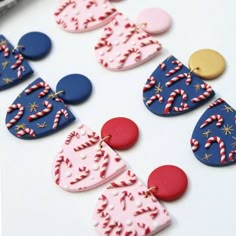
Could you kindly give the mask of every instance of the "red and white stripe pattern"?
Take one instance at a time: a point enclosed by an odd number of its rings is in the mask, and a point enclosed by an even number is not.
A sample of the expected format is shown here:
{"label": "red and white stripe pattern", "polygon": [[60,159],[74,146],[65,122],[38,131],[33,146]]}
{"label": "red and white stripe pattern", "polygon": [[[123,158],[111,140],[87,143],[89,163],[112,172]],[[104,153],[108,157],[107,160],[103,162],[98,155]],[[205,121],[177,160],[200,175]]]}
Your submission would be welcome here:
{"label": "red and white stripe pattern", "polygon": [[99,21],[103,21],[104,20],[117,11],[115,8],[111,8],[110,10],[104,13],[104,15],[99,17],[98,19]]}
{"label": "red and white stripe pattern", "polygon": [[18,111],[16,115],[8,122],[6,126],[8,129],[12,127],[18,120],[20,120],[24,113],[24,106],[19,103],[15,104],[12,104],[12,105],[8,107],[7,113],[10,113],[15,110],[18,109]]}
{"label": "red and white stripe pattern", "polygon": [[79,151],[92,146],[96,144],[99,140],[100,139],[98,135],[95,132],[91,132],[93,133],[87,135],[88,139],[89,140],[84,143],[80,145],[75,148],[74,147],[74,151]]}
{"label": "red and white stripe pattern", "polygon": [[211,94],[213,90],[212,91],[212,87],[208,84],[201,84],[201,88],[207,91],[205,91],[205,92],[197,97],[192,99],[191,101],[195,103],[200,102],[208,98]]}
{"label": "red and white stripe pattern", "polygon": [[54,120],[53,127],[51,128],[56,129],[58,127],[59,123],[59,121],[62,115],[64,115],[64,116],[67,120],[69,117],[69,116],[68,112],[64,109],[60,109],[56,114]]}
{"label": "red and white stripe pattern", "polygon": [[16,62],[10,67],[13,69],[14,69],[20,66],[23,62],[24,58],[22,54],[19,54],[15,55]]}
{"label": "red and white stripe pattern", "polygon": [[124,53],[124,54],[120,60],[119,63],[119,68],[123,68],[122,67],[125,63],[127,59],[130,55],[134,53],[136,54],[135,61],[137,62],[141,60],[141,51],[137,48],[130,48],[132,49],[128,49],[126,53]]}
{"label": "red and white stripe pattern", "polygon": [[83,26],[84,24],[84,28],[88,28],[88,25],[91,23],[96,21],[96,20],[93,16],[88,18],[84,21]]}
{"label": "red and white stripe pattern", "polygon": [[163,98],[160,94],[156,94],[154,95],[150,98],[147,100],[146,105],[149,106],[156,100],[158,100],[161,104],[163,102]]}
{"label": "red and white stripe pattern", "polygon": [[67,158],[63,156],[59,156],[57,160],[56,161],[54,169],[55,167],[54,177],[55,175],[55,182],[58,186],[59,185],[60,179],[60,168],[63,162],[64,163],[65,163],[68,168],[72,168],[73,166],[70,160],[70,159]]}
{"label": "red and white stripe pattern", "polygon": [[149,227],[144,223],[138,222],[137,224],[140,228],[144,229],[144,234],[142,235],[146,235],[145,236],[150,234],[151,231]]}
{"label": "red and white stripe pattern", "polygon": [[119,182],[114,182],[110,183],[110,185],[106,188],[109,189],[114,188],[125,187],[130,186],[136,183],[137,179],[136,175],[129,170],[128,169],[127,174],[129,178],[130,179],[123,180]]}
{"label": "red and white stripe pattern", "polygon": [[74,131],[72,131],[67,137],[65,143],[67,145],[69,145],[70,144],[72,139],[73,139],[75,136],[78,140],[80,136],[78,132]]}
{"label": "red and white stripe pattern", "polygon": [[50,89],[49,83],[48,85],[46,82],[40,82],[34,85],[29,88],[28,87],[25,91],[26,94],[29,94],[38,89],[43,88],[44,88],[44,90],[38,94],[39,99],[40,98],[43,97],[49,93]]}
{"label": "red and white stripe pattern", "polygon": [[230,161],[234,161],[234,154],[236,154],[236,150],[232,150],[229,154],[229,159]]}
{"label": "red and white stripe pattern", "polygon": [[146,198],[150,197],[148,196],[153,196],[151,192],[152,191],[142,191],[137,193],[139,194],[137,195],[144,196]]}
{"label": "red and white stripe pattern", "polygon": [[211,146],[213,142],[217,142],[219,144],[220,152],[221,163],[223,164],[226,163],[225,147],[225,145],[223,141],[222,139],[221,141],[221,138],[217,136],[212,136],[214,137],[210,137],[207,141],[205,145],[205,149],[206,147],[207,149],[211,147],[209,146]]}
{"label": "red and white stripe pattern", "polygon": [[154,77],[152,76],[147,79],[148,83],[145,84],[143,88],[143,92],[145,92],[150,89],[154,87],[156,83],[156,81]]}
{"label": "red and white stripe pattern", "polygon": [[225,102],[222,98],[217,99],[215,102],[214,102],[209,105],[209,108],[212,108]]}
{"label": "red and white stripe pattern", "polygon": [[194,139],[191,139],[190,142],[192,150],[193,151],[195,151],[199,148],[199,144],[198,140]]}
{"label": "red and white stripe pattern", "polygon": [[71,18],[72,23],[73,21],[75,25],[74,29],[76,32],[79,28],[79,23],[78,18],[74,17]]}
{"label": "red and white stripe pattern", "polygon": [[137,33],[137,26],[134,24],[127,23],[125,26],[126,29],[130,29],[128,33],[128,34],[125,35],[125,39],[124,39],[123,43],[127,43],[132,36],[136,33]]}
{"label": "red and white stripe pattern", "polygon": [[139,40],[145,39],[151,37],[151,35],[147,33],[144,33],[144,34],[138,37],[138,41]]}
{"label": "red and white stripe pattern", "polygon": [[180,74],[172,78],[167,82],[166,81],[166,85],[165,83],[166,87],[169,87],[180,80],[184,78],[186,78],[186,82],[185,80],[186,85],[190,85],[192,79],[191,78],[191,74],[187,73],[184,73]]}
{"label": "red and white stripe pattern", "polygon": [[104,235],[107,236],[111,235],[111,234],[116,227],[118,229],[116,230],[114,235],[118,236],[121,235],[122,231],[123,231],[123,227],[122,223],[118,222],[114,222],[114,223],[108,225],[107,228],[109,228],[104,231]]}
{"label": "red and white stripe pattern", "polygon": [[175,107],[177,106],[173,107],[173,110],[176,112],[181,112],[185,111],[189,109],[189,107],[187,103],[182,102],[180,105],[180,107]]}
{"label": "red and white stripe pattern", "polygon": [[31,122],[32,121],[41,117],[45,116],[49,113],[51,112],[52,108],[52,104],[45,100],[43,103],[43,104],[46,108],[41,111],[38,112],[27,117],[27,120]]}
{"label": "red and white stripe pattern", "polygon": [[148,207],[144,208],[142,208],[139,210],[133,213],[134,216],[136,216],[147,213],[150,213],[150,217],[153,219],[155,219],[157,216],[159,211],[158,211],[157,207],[152,207],[154,208]]}
{"label": "red and white stripe pattern", "polygon": [[23,129],[17,132],[16,135],[17,137],[21,137],[28,134],[29,135],[32,137],[35,137],[36,135],[33,129],[29,128],[24,128],[26,129]]}
{"label": "red and white stripe pattern", "polygon": [[103,47],[107,47],[107,52],[111,51],[112,49],[112,44],[106,40],[101,40],[103,41],[98,42],[96,46],[95,45],[95,50],[99,49]]}
{"label": "red and white stripe pattern", "polygon": [[109,213],[108,212],[104,212],[104,211],[100,213],[100,215],[103,219],[104,218],[103,226],[101,227],[105,228],[109,225],[110,221],[111,218]]}
{"label": "red and white stripe pattern", "polygon": [[124,236],[138,236],[137,231],[133,229],[129,229],[125,232]]}
{"label": "red and white stripe pattern", "polygon": [[113,34],[113,29],[110,27],[105,27],[104,30],[105,35],[101,38],[101,41],[106,40]]}
{"label": "red and white stripe pattern", "polygon": [[104,67],[108,67],[108,63],[102,59],[100,59],[99,63],[100,61],[100,65],[101,63]]}
{"label": "red and white stripe pattern", "polygon": [[86,8],[89,9],[93,6],[97,6],[98,5],[96,0],[91,0],[87,3]]}
{"label": "red and white stripe pattern", "polygon": [[10,52],[9,47],[7,45],[3,44],[4,45],[0,45],[0,52],[3,51],[3,53],[4,57],[8,57]]}
{"label": "red and white stripe pattern", "polygon": [[210,124],[214,121],[217,121],[216,126],[219,127],[222,125],[224,120],[222,116],[218,114],[214,115],[213,115],[206,119],[200,127],[200,128],[204,128],[206,126]]}
{"label": "red and white stripe pattern", "polygon": [[65,30],[67,27],[67,25],[65,21],[61,19],[60,19],[55,22],[59,25],[63,25],[62,26]]}
{"label": "red and white stripe pattern", "polygon": [[106,173],[109,163],[109,161],[110,157],[108,153],[104,152],[102,166],[101,164],[100,176],[101,178],[105,178]]}
{"label": "red and white stripe pattern", "polygon": [[24,70],[25,72],[25,67],[21,65],[21,66],[18,67],[17,72],[17,78],[20,79],[22,78],[23,74]]}
{"label": "red and white stripe pattern", "polygon": [[72,8],[75,8],[76,6],[76,1],[68,0],[64,2],[58,9],[54,14],[56,16],[60,15],[68,6],[72,5]]}
{"label": "red and white stripe pattern", "polygon": [[170,95],[168,99],[164,110],[164,114],[166,114],[170,113],[171,109],[172,106],[177,95],[181,95],[183,100],[187,100],[187,98],[188,100],[187,95],[184,90],[180,89],[175,89]]}
{"label": "red and white stripe pattern", "polygon": [[164,62],[161,62],[159,65],[160,68],[163,72],[166,68],[166,66]]}
{"label": "red and white stripe pattern", "polygon": [[161,45],[158,41],[152,40],[151,39],[145,42],[141,42],[140,45],[141,48],[144,47],[152,45],[157,45],[156,51],[157,49],[157,51],[161,50],[162,46]]}
{"label": "red and white stripe pattern", "polygon": [[101,195],[101,196],[98,200],[100,201],[98,202],[102,202],[101,203],[97,210],[97,213],[101,213],[107,208],[108,204],[108,200],[106,196],[105,195]]}
{"label": "red and white stripe pattern", "polygon": [[130,199],[128,200],[133,201],[134,199],[133,194],[127,191],[123,191],[121,194],[120,202],[122,205],[122,210],[124,211],[126,208],[126,199]]}
{"label": "red and white stripe pattern", "polygon": [[172,60],[172,64],[175,64],[178,65],[174,68],[170,70],[165,74],[166,76],[167,77],[168,77],[174,74],[182,68],[183,64],[178,60],[174,60],[173,62]]}
{"label": "red and white stripe pattern", "polygon": [[87,177],[90,173],[90,171],[87,167],[83,167],[78,169],[79,171],[80,173],[81,171],[81,175],[69,183],[72,185],[76,184]]}

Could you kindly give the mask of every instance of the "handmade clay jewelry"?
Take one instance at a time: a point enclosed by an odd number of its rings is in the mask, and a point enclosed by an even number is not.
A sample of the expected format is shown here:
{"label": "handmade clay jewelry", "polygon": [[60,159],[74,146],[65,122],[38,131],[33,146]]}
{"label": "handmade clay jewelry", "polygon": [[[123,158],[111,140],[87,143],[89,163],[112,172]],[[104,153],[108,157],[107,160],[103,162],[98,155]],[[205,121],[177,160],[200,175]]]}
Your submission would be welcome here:
{"label": "handmade clay jewelry", "polygon": [[178,167],[170,165],[166,165],[155,169],[150,175],[148,179],[148,186],[146,187],[131,170],[128,170],[108,185],[104,193],[99,198],[93,215],[94,225],[98,235],[153,235],[166,227],[170,224],[171,219],[166,209],[160,204],[158,200],[164,200],[169,201],[177,199],[183,195],[187,187],[188,182],[186,174]]}
{"label": "handmade clay jewelry", "polygon": [[9,41],[2,35],[0,35],[0,90],[8,88],[22,81],[28,77],[33,73],[33,69],[30,66],[25,59],[26,58],[34,60],[35,59],[40,59],[48,54],[51,48],[51,41],[49,37],[43,33],[39,32],[31,32],[22,36],[17,46],[13,47]]}
{"label": "handmade clay jewelry", "polygon": [[53,164],[52,174],[54,182],[63,189],[70,192],[77,192],[89,190],[101,185],[117,176],[126,170],[126,165],[120,157],[118,153],[113,150],[113,148],[118,150],[122,149],[123,150],[129,148],[135,144],[139,135],[138,127],[134,122],[127,118],[121,117],[114,118],[106,122],[103,126],[101,132],[101,137],[86,125],[82,124],[68,135],[63,145],[61,150],[57,155]]}
{"label": "handmade clay jewelry", "polygon": [[152,38],[150,34],[156,34],[161,33],[168,30],[171,24],[171,20],[169,15],[163,10],[158,8],[152,9],[145,9],[138,17],[137,24],[135,24],[128,19],[127,17],[120,13],[116,15],[112,21],[104,28],[103,34],[98,42],[95,47],[95,55],[99,63],[106,68],[111,70],[118,71],[127,70],[142,64],[158,55],[162,47],[160,43],[156,39]]}
{"label": "handmade clay jewelry", "polygon": [[[207,71],[207,68],[203,68],[204,62],[203,62],[197,66],[199,64],[193,64],[197,67],[190,69],[188,69],[183,63],[173,56],[170,56],[161,62],[149,78],[143,88],[143,100],[146,107],[152,112],[157,115],[162,116],[173,116],[180,115],[195,109],[200,106],[204,104],[215,95],[215,93],[211,86],[203,81],[200,77],[196,75],[195,71]],[[209,74],[216,74],[213,69]],[[208,60],[206,64],[211,64]]]}
{"label": "handmade clay jewelry", "polygon": [[236,111],[227,103],[221,98],[218,98],[216,101],[210,104],[197,123],[194,129],[190,143],[195,156],[198,160],[207,165],[220,167],[234,164],[236,161],[235,157],[236,149],[236,129],[235,125],[236,119]]}
{"label": "handmade clay jewelry", "polygon": [[6,118],[6,126],[11,133],[18,138],[27,139],[33,139],[42,137],[48,135],[57,131],[72,122],[72,121],[76,119],[65,103],[72,104],[80,103],[86,100],[90,95],[92,91],[92,84],[88,78],[79,74],[72,74],[62,78],[58,84],[56,93],[51,89],[50,85],[40,78],[37,79],[28,86],[16,99],[12,105],[8,107]]}

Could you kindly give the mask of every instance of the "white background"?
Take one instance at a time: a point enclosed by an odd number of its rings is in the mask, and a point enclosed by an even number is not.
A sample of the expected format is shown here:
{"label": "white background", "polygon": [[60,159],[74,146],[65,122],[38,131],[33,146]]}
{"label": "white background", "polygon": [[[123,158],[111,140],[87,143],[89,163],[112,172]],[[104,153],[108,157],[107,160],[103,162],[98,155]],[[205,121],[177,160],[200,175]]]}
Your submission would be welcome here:
{"label": "white background", "polygon": [[[62,31],[54,22],[53,13],[57,6],[57,1],[43,0],[21,0],[19,4],[0,17],[0,30],[15,46],[22,34],[32,31],[43,31],[51,37],[53,44],[53,48],[49,56],[41,61],[29,63],[36,72],[30,79],[10,89],[0,92],[0,134],[2,185],[2,214],[3,236],[47,236],[51,235],[88,236],[96,235],[91,218],[96,201],[106,186],[102,186],[94,190],[82,193],[68,193],[58,188],[52,180],[51,175],[52,162],[68,133],[79,125],[79,119],[98,132],[102,126],[108,119],[119,116],[123,116],[133,119],[140,128],[140,137],[138,142],[131,150],[119,152],[127,164],[142,180],[146,181],[150,172],[155,168],[163,164],[172,164],[177,165],[187,172],[189,180],[189,186],[185,195],[177,201],[170,203],[163,203],[168,210],[172,218],[172,224],[159,234],[163,236],[181,236],[186,235],[197,236],[201,235],[228,236],[236,235],[235,223],[236,215],[236,206],[235,202],[236,194],[236,170],[234,166],[222,168],[216,168],[205,166],[194,158],[189,143],[193,129],[198,119],[205,110],[207,105],[189,113],[178,117],[168,118],[157,117],[146,109],[142,100],[142,88],[147,78],[153,71],[168,51],[187,65],[189,56],[196,50],[204,48],[211,48],[220,52],[225,58],[227,62],[227,68],[225,72],[220,78],[209,82],[216,92],[215,98],[222,97],[232,106],[236,106],[235,92],[236,62],[235,42],[236,2],[232,0],[182,0],[177,1],[167,0],[126,0],[114,4],[119,10],[134,20],[139,12],[144,8],[151,7],[160,7],[169,12],[173,20],[173,25],[169,32],[156,38],[164,45],[164,50],[162,55],[139,67],[125,72],[112,72],[108,71],[98,64],[94,56],[93,47],[101,35],[102,29],[80,34],[73,34]],[[80,105],[70,107],[78,119],[70,126],[56,134],[38,140],[28,141],[17,139],[8,132],[5,126],[5,116],[7,108],[14,100],[17,95],[33,80],[40,76],[55,88],[59,79],[70,73],[81,73],[90,78],[93,84],[93,93],[88,101]]]}

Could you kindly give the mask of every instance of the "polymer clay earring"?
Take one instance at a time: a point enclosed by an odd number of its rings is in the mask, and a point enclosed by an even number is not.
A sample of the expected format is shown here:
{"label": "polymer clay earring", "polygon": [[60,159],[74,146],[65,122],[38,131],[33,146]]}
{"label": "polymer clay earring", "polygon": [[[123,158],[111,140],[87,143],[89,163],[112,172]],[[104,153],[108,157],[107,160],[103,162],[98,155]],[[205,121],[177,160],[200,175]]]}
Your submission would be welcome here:
{"label": "polymer clay earring", "polygon": [[8,107],[6,118],[6,126],[11,133],[15,136],[22,139],[34,139],[46,136],[57,131],[72,122],[75,118],[74,116],[65,103],[72,104],[80,103],[86,100],[90,95],[92,91],[92,84],[88,78],[79,74],[72,74],[64,77],[58,82],[56,92],[53,91],[49,85],[43,79],[39,78],[30,84],[16,99],[12,105]]}
{"label": "polymer clay earring", "polygon": [[58,9],[54,12],[54,16],[57,24],[64,30],[70,32],[81,32],[90,31],[103,26],[109,23],[112,19],[118,12],[117,11],[108,0],[63,0],[59,5]]}
{"label": "polymer clay earring", "polygon": [[234,156],[236,153],[236,129],[235,125],[236,119],[236,111],[227,103],[221,98],[219,98],[214,102],[209,105],[207,110],[203,114],[197,123],[194,129],[190,143],[191,143],[192,150],[196,158],[203,163],[210,166],[220,167],[235,164],[236,160]]}
{"label": "polymer clay earring", "polygon": [[31,32],[22,36],[17,46],[13,47],[9,41],[2,35],[0,35],[0,90],[6,89],[22,81],[28,77],[33,74],[33,70],[25,59],[29,59],[33,60],[40,59],[46,56],[49,52],[51,48],[51,41],[49,37],[43,33],[39,32]]}
{"label": "polymer clay earring", "polygon": [[98,42],[95,47],[95,55],[99,63],[108,69],[116,71],[128,70],[146,62],[159,54],[162,47],[160,43],[156,40],[151,37],[151,34],[158,34],[162,33],[166,31],[170,28],[171,24],[171,20],[169,15],[164,10],[157,8],[152,9],[146,9],[140,13],[137,20],[137,24],[135,24],[128,19],[127,17],[120,13],[116,15],[112,21],[105,27],[102,36]]}
{"label": "polymer clay earring", "polygon": [[171,165],[165,165],[157,168],[149,175],[147,187],[143,184],[131,170],[128,170],[108,185],[105,191],[99,198],[93,215],[94,225],[98,235],[105,235],[109,236],[116,235],[138,235],[142,236],[147,235],[153,235],[166,227],[170,224],[171,219],[166,209],[160,204],[158,200],[172,201],[181,197],[184,193],[187,187],[188,183],[187,177],[183,170],[178,167]]}
{"label": "polymer clay earring", "polygon": [[[206,49],[208,50],[202,50],[196,53],[191,56],[189,61],[190,69],[183,65],[183,63],[173,56],[170,56],[158,65],[158,66],[149,78],[143,88],[143,100],[146,107],[153,113],[160,116],[173,116],[180,115],[195,109],[210,100],[215,94],[215,93],[210,84],[204,83],[202,79],[210,79],[217,77],[224,71],[225,65],[224,58],[218,53],[212,50]],[[202,56],[198,56],[199,52],[204,54]],[[197,73],[201,76],[200,78]]]}
{"label": "polymer clay earring", "polygon": [[53,179],[56,184],[64,190],[71,192],[80,192],[89,190],[101,185],[117,176],[126,170],[126,165],[117,152],[112,149],[121,150],[128,149],[136,143],[139,133],[137,125],[134,122],[127,118],[121,117],[117,117],[106,122],[101,129],[101,136],[92,130],[85,124],[81,124],[78,128],[69,134],[64,143],[61,150],[57,155],[53,164],[52,173]]}

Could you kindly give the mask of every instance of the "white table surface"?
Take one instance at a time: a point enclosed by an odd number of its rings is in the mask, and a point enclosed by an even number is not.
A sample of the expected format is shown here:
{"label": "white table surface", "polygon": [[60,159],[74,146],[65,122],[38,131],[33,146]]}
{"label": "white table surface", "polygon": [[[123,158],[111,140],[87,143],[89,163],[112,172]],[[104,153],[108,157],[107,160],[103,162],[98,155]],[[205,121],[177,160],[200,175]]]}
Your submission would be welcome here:
{"label": "white table surface", "polygon": [[[93,48],[101,34],[102,29],[80,34],[73,34],[62,31],[54,22],[53,13],[57,6],[58,1],[40,0],[21,0],[19,4],[0,17],[0,33],[4,34],[15,46],[22,35],[30,31],[41,31],[46,33],[51,37],[53,44],[53,49],[48,57],[38,62],[29,62],[36,72],[31,78],[16,86],[0,93],[0,118],[2,198],[2,220],[3,236],[47,236],[51,235],[64,236],[91,236],[96,235],[91,218],[96,201],[105,188],[105,185],[84,193],[69,193],[62,190],[55,185],[51,177],[52,162],[68,133],[77,127],[80,121],[88,125],[97,132],[108,119],[119,116],[123,116],[133,119],[140,128],[140,137],[138,142],[131,150],[119,152],[127,164],[142,180],[146,181],[149,174],[153,169],[163,164],[174,164],[185,170],[189,179],[189,186],[185,195],[177,201],[163,204],[168,210],[172,218],[172,224],[159,234],[163,236],[181,236],[186,235],[197,236],[201,235],[228,236],[235,236],[236,203],[235,167],[215,168],[209,167],[202,164],[194,158],[189,143],[193,129],[198,119],[205,110],[207,105],[189,113],[178,117],[166,118],[157,117],[146,109],[142,100],[142,88],[147,78],[166,55],[171,53],[187,65],[189,56],[195,51],[202,48],[211,48],[220,52],[225,58],[227,62],[227,68],[225,72],[220,78],[209,82],[216,92],[215,98],[222,97],[232,106],[236,106],[235,94],[236,62],[235,42],[236,2],[232,0],[196,0],[189,1],[130,0],[114,3],[119,10],[134,20],[139,12],[144,8],[151,7],[160,7],[168,11],[173,19],[173,26],[169,32],[156,38],[165,46],[162,55],[139,67],[125,72],[110,72],[98,64],[94,56]],[[28,141],[17,139],[8,132],[5,126],[5,117],[7,108],[21,91],[34,79],[40,76],[44,79],[54,88],[61,77],[71,73],[80,73],[89,77],[92,81],[94,90],[90,99],[81,105],[70,107],[78,120],[65,129],[53,135],[38,140]]]}

